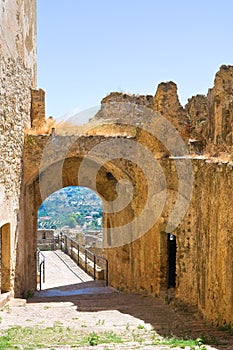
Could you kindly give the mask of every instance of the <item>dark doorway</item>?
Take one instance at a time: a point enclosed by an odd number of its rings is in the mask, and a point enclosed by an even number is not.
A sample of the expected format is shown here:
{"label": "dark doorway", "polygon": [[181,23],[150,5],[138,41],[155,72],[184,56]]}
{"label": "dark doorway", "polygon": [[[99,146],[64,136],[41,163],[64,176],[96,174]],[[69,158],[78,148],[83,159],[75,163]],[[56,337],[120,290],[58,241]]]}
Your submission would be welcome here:
{"label": "dark doorway", "polygon": [[11,277],[10,268],[10,224],[6,224],[1,227],[0,228],[0,294],[3,293],[10,291],[10,275]]}
{"label": "dark doorway", "polygon": [[174,288],[176,285],[176,237],[174,234],[170,234],[169,232],[168,237],[168,288]]}

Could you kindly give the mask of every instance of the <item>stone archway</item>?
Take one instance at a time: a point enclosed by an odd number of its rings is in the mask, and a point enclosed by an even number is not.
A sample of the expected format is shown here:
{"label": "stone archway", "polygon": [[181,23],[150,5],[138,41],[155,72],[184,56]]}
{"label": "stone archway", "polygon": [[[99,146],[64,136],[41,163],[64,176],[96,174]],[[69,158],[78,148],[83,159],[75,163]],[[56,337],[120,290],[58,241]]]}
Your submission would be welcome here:
{"label": "stone archway", "polygon": [[0,270],[1,274],[1,283],[0,285],[1,289],[1,293],[5,293],[10,291],[11,287],[10,274],[11,276],[10,269],[10,258],[11,254],[10,249],[10,225],[11,224],[7,223],[0,228],[0,248],[1,268]]}
{"label": "stone archway", "polygon": [[[62,188],[69,186],[84,186],[94,191],[100,196],[103,201],[103,212],[105,212],[104,207],[107,203],[114,201],[117,196],[117,190],[116,185],[119,180],[129,178],[130,173],[125,170],[120,160],[101,166],[97,175],[96,184],[96,188],[93,188],[91,181],[88,175],[94,171],[98,165],[94,159],[89,159],[87,163],[87,172],[85,177],[80,184],[77,174],[83,158],[79,156],[75,156],[51,164],[38,175],[38,173],[26,183],[25,187],[24,206],[24,219],[25,249],[25,256],[28,260],[24,259],[24,275],[28,277],[24,279],[24,286],[22,286],[24,294],[28,291],[34,291],[36,287],[36,255],[37,239],[36,235],[37,229],[37,212],[40,205],[49,195]],[[112,244],[110,228],[121,226],[123,222],[132,219],[134,213],[130,204],[124,210],[114,213],[103,214],[103,240],[105,246]],[[62,166],[62,171],[61,178],[57,177],[56,175]],[[134,201],[136,201],[138,196],[136,193]],[[45,186],[40,182],[45,181]]]}
{"label": "stone archway", "polygon": [[[168,213],[174,203],[175,197],[169,188],[177,188],[176,173],[171,171],[172,161],[167,159],[160,161],[164,169],[165,174],[168,180],[169,201],[164,208],[164,213],[149,228],[146,224],[147,219],[153,217],[157,201],[160,204],[160,197],[153,197],[152,201],[147,202],[149,185],[147,176],[137,163],[137,157],[141,157],[139,152],[135,154],[135,162],[127,159],[112,157],[110,161],[103,162],[94,154],[89,151],[107,140],[116,139],[111,137],[97,136],[62,136],[52,137],[39,135],[28,137],[25,144],[24,167],[24,183],[22,201],[23,218],[20,228],[21,233],[20,237],[23,241],[24,251],[19,250],[19,261],[17,275],[21,276],[21,284],[17,284],[17,293],[27,295],[28,291],[34,291],[36,287],[36,281],[37,211],[42,202],[51,194],[64,187],[81,185],[96,191],[103,201],[103,227],[104,255],[110,261],[109,268],[110,284],[120,289],[146,292],[150,291],[154,294],[159,294],[161,287],[167,285],[167,262],[166,255],[162,253],[167,251],[167,242],[166,235],[160,233],[165,230]],[[118,197],[120,180],[127,180],[131,184],[133,191],[133,196],[130,201],[123,209],[111,211],[113,203]],[[84,158],[86,170],[83,175],[81,184],[78,173]],[[153,187],[161,190],[160,177],[153,177]],[[136,219],[145,211],[147,216],[140,222]],[[111,149],[111,154],[117,153],[117,149]],[[96,175],[93,188],[93,171]],[[146,162],[147,167],[151,166],[150,162]],[[59,147],[63,150],[66,152],[59,152]],[[143,233],[138,234],[142,227]]]}

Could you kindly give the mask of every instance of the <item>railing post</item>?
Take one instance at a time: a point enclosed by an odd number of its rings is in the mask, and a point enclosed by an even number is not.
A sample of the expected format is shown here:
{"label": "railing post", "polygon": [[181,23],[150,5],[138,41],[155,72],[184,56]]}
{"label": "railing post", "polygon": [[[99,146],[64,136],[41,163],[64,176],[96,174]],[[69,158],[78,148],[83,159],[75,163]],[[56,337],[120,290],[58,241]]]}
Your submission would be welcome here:
{"label": "railing post", "polygon": [[73,240],[71,240],[70,252],[70,256],[72,260],[73,258]]}
{"label": "railing post", "polygon": [[96,280],[96,255],[94,255],[94,280]]}
{"label": "railing post", "polygon": [[40,253],[38,249],[37,251],[37,271],[39,271],[40,265],[40,260],[39,262]]}
{"label": "railing post", "polygon": [[87,252],[85,248],[85,272],[87,272]]}
{"label": "railing post", "polygon": [[81,260],[80,253],[84,253],[84,268],[83,265],[83,261],[81,264],[82,270],[83,268],[86,273],[88,273],[88,260],[90,259],[93,263],[94,267],[94,271],[89,272],[89,274],[93,275],[95,281],[97,278],[97,267],[98,259],[99,259],[103,262],[105,262],[105,283],[107,287],[109,284],[109,270],[108,261],[106,258],[99,256],[94,253],[90,251],[84,246],[80,244],[76,241],[70,238],[67,234],[62,234],[64,233],[60,232],[61,249],[61,251],[63,247],[63,251],[73,259],[74,255],[74,248],[77,249],[77,259],[76,263],[79,267],[80,265],[80,258]]}
{"label": "railing post", "polygon": [[65,235],[65,253],[68,254],[68,250],[67,241],[67,235]]}
{"label": "railing post", "polygon": [[43,283],[45,283],[45,261],[43,261]]}
{"label": "railing post", "polygon": [[40,265],[40,290],[42,290],[42,266],[43,262],[41,262]]}
{"label": "railing post", "polygon": [[39,288],[41,292],[42,289],[42,282],[41,269],[41,265],[40,263],[40,267],[39,278]]}
{"label": "railing post", "polygon": [[37,275],[39,272],[39,285],[40,291],[42,288],[42,282],[45,283],[45,257],[43,253],[42,253],[39,248],[37,251]]}
{"label": "railing post", "polygon": [[109,283],[108,276],[108,261],[106,258],[106,285],[107,287]]}
{"label": "railing post", "polygon": [[60,248],[62,252],[62,243],[63,237],[62,236],[62,232],[60,232],[59,237],[60,243],[59,241],[60,244]]}

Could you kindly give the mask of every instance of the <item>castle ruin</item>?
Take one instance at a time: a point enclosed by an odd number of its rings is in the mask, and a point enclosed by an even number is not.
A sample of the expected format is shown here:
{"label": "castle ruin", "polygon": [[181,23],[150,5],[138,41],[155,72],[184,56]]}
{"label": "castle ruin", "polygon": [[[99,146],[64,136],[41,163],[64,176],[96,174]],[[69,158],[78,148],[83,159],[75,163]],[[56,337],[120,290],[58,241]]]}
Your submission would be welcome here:
{"label": "castle ruin", "polygon": [[[223,65],[216,75],[213,88],[209,90],[207,95],[198,95],[189,99],[185,108],[179,102],[176,85],[172,82],[162,83],[158,86],[155,96],[132,96],[120,93],[113,93],[103,99],[100,110],[81,134],[74,130],[66,134],[59,133],[59,128],[53,132],[41,133],[45,124],[44,91],[36,88],[36,0],[9,0],[0,2],[0,138],[1,142],[0,163],[0,209],[1,265],[1,301],[15,296],[22,297],[36,290],[36,252],[37,210],[45,198],[62,187],[81,184],[98,192],[103,200],[104,215],[103,219],[105,247],[103,252],[109,261],[109,280],[111,285],[122,290],[158,295],[174,287],[175,297],[181,301],[196,306],[209,321],[219,325],[233,324],[233,235],[232,231],[233,215],[231,206],[233,179],[233,141],[232,137],[233,119],[233,67]],[[133,194],[130,202],[118,211],[110,211],[107,204],[116,200],[118,183],[122,180],[132,183]],[[157,218],[142,235],[138,234],[138,219],[146,206],[147,217],[153,217],[159,201],[165,201]],[[151,161],[143,156],[143,171],[139,164],[146,147],[158,164],[157,171],[163,170],[163,176],[146,177],[146,171],[151,172]],[[127,152],[120,154],[119,149],[126,142],[138,145],[132,159],[127,159]],[[92,151],[105,143],[110,146],[105,164]],[[176,128],[183,142],[181,149],[187,149],[188,153],[177,152],[177,133],[172,134],[170,124]],[[169,222],[176,205],[184,215],[179,223]],[[150,183],[161,190],[154,193],[153,200],[147,202]],[[85,177],[77,177],[85,159]],[[114,230],[125,226],[129,229],[123,233],[114,234]],[[98,170],[95,185],[89,175]],[[170,123],[158,124],[159,116]],[[192,169],[190,178],[185,176],[187,168]],[[113,154],[118,155],[113,159],[109,160]],[[180,188],[180,181],[185,186]]]}

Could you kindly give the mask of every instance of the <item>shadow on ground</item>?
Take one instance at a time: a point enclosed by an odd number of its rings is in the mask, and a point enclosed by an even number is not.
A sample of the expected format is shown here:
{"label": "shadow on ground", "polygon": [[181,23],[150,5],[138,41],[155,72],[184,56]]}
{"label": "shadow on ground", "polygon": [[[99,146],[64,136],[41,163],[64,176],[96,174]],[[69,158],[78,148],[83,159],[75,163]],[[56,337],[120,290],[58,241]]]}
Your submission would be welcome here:
{"label": "shadow on ground", "polygon": [[48,289],[37,292],[34,297],[29,299],[27,303],[71,302],[75,305],[78,312],[92,312],[116,310],[123,314],[128,314],[147,323],[151,324],[156,332],[163,337],[172,336],[185,339],[195,339],[199,337],[203,338],[206,344],[212,345],[217,349],[221,350],[226,349],[233,349],[233,335],[226,331],[222,331],[204,321],[196,309],[183,305],[176,305],[174,301],[169,304],[167,298],[159,298],[132,293],[120,292],[110,287],[105,287],[102,281],[92,281]]}

